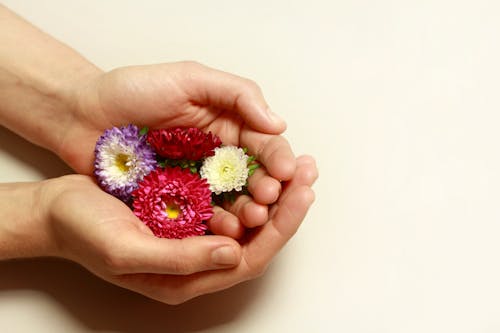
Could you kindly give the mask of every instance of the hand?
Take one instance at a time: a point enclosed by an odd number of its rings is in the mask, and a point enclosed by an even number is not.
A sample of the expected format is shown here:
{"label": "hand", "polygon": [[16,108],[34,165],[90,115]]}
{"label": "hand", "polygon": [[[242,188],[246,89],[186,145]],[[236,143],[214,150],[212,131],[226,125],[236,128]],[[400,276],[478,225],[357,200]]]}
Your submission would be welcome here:
{"label": "hand", "polygon": [[81,175],[71,175],[43,182],[42,199],[34,201],[41,203],[33,210],[42,214],[41,222],[37,225],[48,225],[48,231],[41,233],[50,235],[42,248],[46,249],[45,254],[65,258],[80,263],[92,272],[110,282],[116,282],[121,276],[139,273],[151,273],[165,275],[186,275],[202,271],[229,268],[237,265],[241,260],[241,249],[239,244],[231,238],[219,236],[192,237],[180,240],[157,238],[146,225],[141,222],[124,203],[101,190],[90,177]]}
{"label": "hand", "polygon": [[[263,273],[274,256],[296,231],[315,197],[310,187],[318,175],[313,159],[301,156],[297,161],[297,171],[291,181],[287,182],[278,202],[272,206],[270,221],[264,225],[254,229],[252,235],[239,244],[230,238],[218,236],[201,236],[177,240],[156,238],[147,227],[132,214],[129,208],[117,199],[103,192],[87,176],[68,176],[48,181],[43,195],[52,236],[52,243],[57,245],[54,254],[80,263],[97,275],[110,282],[169,304],[177,304],[199,295],[217,291],[256,277]],[[226,256],[213,252],[223,247],[227,250]]]}
{"label": "hand", "polygon": [[[258,86],[249,80],[192,62],[174,63],[120,68],[107,73],[97,73],[91,77],[85,76],[85,82],[75,89],[73,98],[74,114],[71,120],[66,123],[63,129],[66,133],[61,136],[60,146],[55,149],[78,173],[92,174],[93,151],[96,140],[102,133],[104,129],[119,125],[133,124],[155,128],[181,127],[196,127],[218,134],[225,144],[253,144],[256,148],[260,148],[257,143],[247,141],[255,139],[255,134],[281,134],[286,126],[283,120],[270,111]],[[283,176],[290,177],[293,171],[285,170]],[[252,132],[253,137],[247,138],[247,132]]]}
{"label": "hand", "polygon": [[268,220],[268,205],[276,201],[281,191],[280,180],[290,180],[296,170],[295,158],[287,141],[281,136],[277,135],[285,129],[285,123],[270,112],[259,88],[251,81],[226,73],[211,69],[196,63],[185,62],[180,63],[122,68],[95,76],[77,89],[74,95],[75,114],[66,127],[62,126],[66,132],[60,142],[60,147],[56,151],[78,172],[89,174],[92,173],[93,151],[96,140],[107,127],[131,123],[155,128],[180,126],[200,128],[218,134],[224,143],[246,147],[264,165],[249,181],[249,190],[253,197],[241,196],[235,204],[222,209],[217,208],[209,226],[214,233],[238,238],[243,235],[245,228],[261,225]]}
{"label": "hand", "polygon": [[[285,129],[285,123],[270,112],[259,88],[251,81],[191,62],[122,68],[105,74],[74,51],[43,33],[0,5],[1,26],[8,27],[8,33],[1,34],[0,83],[6,89],[0,89],[0,124],[33,142],[55,152],[79,173],[91,175],[94,145],[104,129],[117,125],[133,124],[153,127],[193,126],[219,135],[224,143],[246,147],[263,165],[249,180],[249,190],[252,196],[240,196],[234,204],[216,208],[208,227],[216,234],[228,236],[206,236],[180,240],[157,239],[121,202],[98,189],[91,179],[84,176],[72,176],[43,182],[43,196],[39,193],[37,184],[0,188],[2,221],[0,225],[0,255],[1,259],[43,255],[59,255],[79,262],[104,279],[169,303],[177,303],[203,293],[215,291],[258,275],[297,229],[314,197],[310,187],[317,175],[313,160],[305,156],[296,161],[287,141],[280,135]],[[30,200],[41,207],[34,209],[15,209],[23,203],[24,191],[33,192]],[[235,258],[226,258],[212,251],[229,244]],[[38,223],[45,207],[49,207],[45,217],[50,223]],[[242,238],[239,244],[230,238]],[[30,40],[21,45],[18,40]]]}

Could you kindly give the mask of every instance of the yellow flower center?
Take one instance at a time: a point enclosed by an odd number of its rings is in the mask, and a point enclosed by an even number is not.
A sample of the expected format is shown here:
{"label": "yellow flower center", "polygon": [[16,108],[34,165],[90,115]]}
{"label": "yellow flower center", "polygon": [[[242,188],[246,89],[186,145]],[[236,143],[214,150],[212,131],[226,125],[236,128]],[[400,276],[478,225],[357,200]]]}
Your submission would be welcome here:
{"label": "yellow flower center", "polygon": [[[220,170],[221,177],[222,176],[230,176],[234,170],[233,166],[231,165],[225,164]],[[229,172],[229,175],[228,174]]]}
{"label": "yellow flower center", "polygon": [[129,171],[130,167],[127,163],[129,162],[129,156],[125,154],[118,154],[115,159],[115,165],[120,171],[125,172]]}
{"label": "yellow flower center", "polygon": [[179,206],[174,203],[170,203],[166,204],[165,212],[168,218],[172,219],[176,219],[180,214],[180,210]]}

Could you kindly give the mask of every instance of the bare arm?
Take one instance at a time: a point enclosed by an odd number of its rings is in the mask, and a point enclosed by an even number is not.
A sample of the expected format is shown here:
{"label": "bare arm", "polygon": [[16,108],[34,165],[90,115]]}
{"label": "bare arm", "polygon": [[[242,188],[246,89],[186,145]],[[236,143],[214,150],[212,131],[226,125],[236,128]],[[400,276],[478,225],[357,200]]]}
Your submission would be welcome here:
{"label": "bare arm", "polygon": [[0,4],[0,101],[0,125],[8,128],[34,143],[57,153],[58,146],[66,123],[71,121],[74,113],[69,111],[75,107],[74,88],[91,77],[102,73],[99,69],[81,56],[77,52],[41,31]]}
{"label": "bare arm", "polygon": [[[248,147],[263,165],[249,181],[250,196],[218,210],[217,226],[212,228],[213,235],[174,240],[156,238],[122,202],[100,190],[90,177],[74,175],[37,183],[0,185],[0,259],[52,255],[64,257],[80,263],[99,276],[114,283],[168,303],[179,303],[195,296],[220,290],[262,274],[273,258],[297,230],[314,198],[311,186],[318,174],[313,158],[295,157],[286,139],[280,135],[286,128],[284,121],[270,111],[259,87],[250,80],[191,62],[128,67],[104,73],[70,48],[42,32],[0,4],[0,124],[31,141],[56,153],[79,173],[91,174],[95,142],[102,131],[110,126],[131,123],[153,127],[186,126],[211,131],[222,138],[223,142]],[[253,237],[241,237],[249,231]]]}

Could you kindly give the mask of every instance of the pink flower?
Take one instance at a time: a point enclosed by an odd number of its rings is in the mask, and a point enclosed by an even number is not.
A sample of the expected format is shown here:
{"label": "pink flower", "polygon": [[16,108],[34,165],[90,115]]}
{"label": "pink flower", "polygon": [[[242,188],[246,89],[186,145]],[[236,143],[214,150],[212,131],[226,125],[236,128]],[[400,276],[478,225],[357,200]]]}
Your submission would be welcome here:
{"label": "pink flower", "polygon": [[168,167],[164,169],[157,169],[148,174],[139,184],[139,188],[132,193],[134,200],[133,204],[134,214],[142,220],[153,232],[157,237],[168,238],[184,238],[192,236],[203,235],[208,227],[203,222],[212,217],[213,213],[211,202],[211,193],[208,183],[197,174],[193,174],[188,170],[177,167],[173,168]]}
{"label": "pink flower", "polygon": [[168,159],[196,161],[214,154],[214,148],[219,147],[222,143],[219,137],[210,132],[207,134],[197,128],[171,128],[169,129],[162,129],[150,130],[147,135],[147,142],[151,145],[158,155]]}

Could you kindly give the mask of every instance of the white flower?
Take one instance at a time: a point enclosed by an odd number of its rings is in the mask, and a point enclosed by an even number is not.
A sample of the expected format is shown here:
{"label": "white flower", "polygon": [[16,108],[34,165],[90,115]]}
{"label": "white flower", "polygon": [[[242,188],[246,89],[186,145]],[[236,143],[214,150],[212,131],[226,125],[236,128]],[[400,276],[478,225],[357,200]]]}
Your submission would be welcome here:
{"label": "white flower", "polygon": [[210,190],[216,194],[220,194],[223,192],[229,192],[233,190],[240,191],[246,184],[248,176],[249,170],[247,165],[248,157],[243,149],[233,146],[225,146],[223,147],[215,148],[214,155],[205,159],[201,168],[200,169],[200,176],[206,179],[210,186]]}

